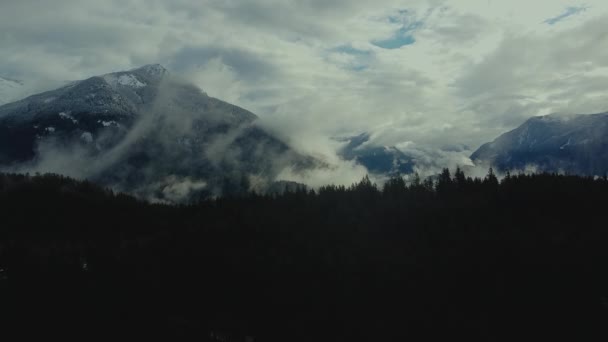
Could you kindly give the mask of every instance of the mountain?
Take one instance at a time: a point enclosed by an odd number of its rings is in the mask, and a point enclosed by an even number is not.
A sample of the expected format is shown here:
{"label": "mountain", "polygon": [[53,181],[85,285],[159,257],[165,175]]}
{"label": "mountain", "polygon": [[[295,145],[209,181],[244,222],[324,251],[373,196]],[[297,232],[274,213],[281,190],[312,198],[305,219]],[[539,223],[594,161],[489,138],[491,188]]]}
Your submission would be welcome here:
{"label": "mountain", "polygon": [[608,113],[583,115],[550,115],[531,118],[517,128],[500,136],[492,142],[483,145],[471,155],[471,159],[478,163],[488,163],[500,170],[523,170],[531,166],[538,171],[555,172],[563,172],[584,175],[605,175],[608,170]]}
{"label": "mountain", "polygon": [[314,160],[297,153],[286,144],[263,130],[256,125],[257,116],[246,110],[209,96],[193,85],[176,78],[160,65],[148,65],[133,70],[108,74],[74,82],[60,88],[28,97],[22,100],[0,106],[0,164],[8,171],[53,172],[90,180],[149,199],[165,201],[177,201],[254,190],[261,191],[270,186],[282,169],[289,167],[298,170],[313,166]]}
{"label": "mountain", "polygon": [[0,105],[10,102],[16,99],[19,94],[21,89],[24,87],[24,83],[21,81],[0,77]]}
{"label": "mountain", "polygon": [[371,146],[367,144],[370,140],[370,136],[367,132],[356,136],[345,138],[340,138],[337,140],[348,143],[339,151],[339,155],[346,160],[353,160],[367,169],[370,173],[377,174],[408,174],[413,172],[414,162],[414,158],[404,153],[395,147],[391,146]]}

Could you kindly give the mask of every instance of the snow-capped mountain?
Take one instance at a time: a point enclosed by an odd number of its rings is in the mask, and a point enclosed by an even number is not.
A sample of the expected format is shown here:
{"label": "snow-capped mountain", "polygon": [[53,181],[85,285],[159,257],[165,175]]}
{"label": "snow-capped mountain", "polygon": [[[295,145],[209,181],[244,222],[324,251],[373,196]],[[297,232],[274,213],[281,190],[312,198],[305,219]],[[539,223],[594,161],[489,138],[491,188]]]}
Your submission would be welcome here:
{"label": "snow-capped mountain", "polygon": [[584,115],[552,115],[533,117],[517,128],[500,136],[492,142],[482,145],[477,151],[472,154],[471,159],[478,163],[482,162],[491,164],[501,170],[524,170],[531,167],[537,171],[556,172],[564,172],[585,175],[605,175],[608,170],[608,113]]}
{"label": "snow-capped mountain", "polygon": [[160,65],[149,65],[133,70],[108,74],[74,82],[60,88],[28,97],[19,101],[0,106],[0,163],[5,170],[53,172],[84,178],[147,198],[178,201],[200,195],[204,196],[258,189],[268,186],[284,167],[303,168],[313,165],[312,159],[299,155],[283,142],[256,126],[256,116],[247,110],[208,96],[195,86],[176,79]]}
{"label": "snow-capped mountain", "polygon": [[0,77],[0,105],[16,100],[24,86],[24,82],[7,78]]}

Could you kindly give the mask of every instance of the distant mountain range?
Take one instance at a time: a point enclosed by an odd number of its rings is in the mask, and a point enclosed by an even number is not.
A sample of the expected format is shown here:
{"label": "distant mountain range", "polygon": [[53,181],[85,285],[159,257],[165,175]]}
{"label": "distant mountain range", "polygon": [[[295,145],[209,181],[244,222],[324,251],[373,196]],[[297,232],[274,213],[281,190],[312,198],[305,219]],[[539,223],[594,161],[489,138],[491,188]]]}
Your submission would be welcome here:
{"label": "distant mountain range", "polygon": [[[257,126],[257,116],[247,110],[208,96],[197,87],[174,77],[161,65],[148,65],[131,70],[107,74],[69,83],[65,86],[2,105],[2,101],[23,93],[24,82],[0,77],[0,171],[27,172],[53,172],[86,179],[152,200],[178,202],[196,198],[240,193],[246,191],[277,191],[285,187],[294,188],[299,184],[278,181],[278,175],[287,168],[299,172],[326,165],[311,157],[298,153],[284,142]],[[519,127],[482,146],[470,158],[478,165],[490,165],[499,170],[530,170],[604,176],[608,170],[608,113],[588,115],[551,115],[531,118]],[[372,145],[368,132],[339,140],[345,143],[338,153],[343,159],[357,162],[375,175],[408,174],[421,167],[430,166],[435,168],[453,153],[459,156],[468,149],[436,151],[419,146],[404,148]]]}
{"label": "distant mountain range", "polygon": [[492,142],[483,145],[471,155],[471,159],[477,163],[485,163],[493,166],[500,170],[523,170],[530,169],[540,172],[560,172],[583,175],[596,176],[606,175],[608,168],[608,113],[584,115],[550,115],[531,118],[517,128],[500,136]]}
{"label": "distant mountain range", "polygon": [[[555,114],[531,118],[517,128],[500,136],[492,142],[484,144],[469,157],[475,165],[494,168],[500,171],[554,172],[594,176],[602,176],[608,174],[608,113],[569,115]],[[364,133],[356,136],[337,139],[345,143],[339,154],[343,159],[355,161],[367,168],[369,172],[377,175],[408,174],[426,167],[437,169],[446,153],[454,152],[456,156],[468,150],[467,146],[456,145],[436,150],[419,147],[413,150],[389,146],[378,146],[371,143],[370,134]],[[463,163],[459,165],[465,170],[472,168],[470,164]]]}
{"label": "distant mountain range", "polygon": [[165,201],[182,201],[188,199],[272,188],[277,175],[286,167],[302,170],[315,166],[315,159],[297,153],[286,144],[257,126],[256,115],[244,109],[208,96],[195,86],[177,79],[171,75],[161,65],[148,65],[133,70],[108,74],[70,83],[63,87],[0,106],[0,164],[5,171],[54,172],[87,179],[150,199]]}

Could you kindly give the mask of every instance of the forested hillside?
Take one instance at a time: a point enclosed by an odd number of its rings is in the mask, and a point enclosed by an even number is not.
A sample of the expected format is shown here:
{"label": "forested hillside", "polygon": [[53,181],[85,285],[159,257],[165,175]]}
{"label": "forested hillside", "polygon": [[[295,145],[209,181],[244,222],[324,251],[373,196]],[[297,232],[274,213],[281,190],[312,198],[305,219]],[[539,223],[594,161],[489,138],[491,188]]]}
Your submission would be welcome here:
{"label": "forested hillside", "polygon": [[396,176],[379,189],[366,178],[350,187],[326,186],[316,192],[302,189],[277,195],[222,198],[179,206],[146,203],[87,183],[55,175],[0,175],[0,332],[24,337],[58,337],[85,339],[149,339],[219,341],[435,341],[465,337],[469,340],[497,341],[570,339],[584,341],[608,339],[608,277],[607,180],[559,175],[509,175],[500,182],[491,171],[484,179],[469,179],[458,169],[453,176],[446,170],[435,181],[415,179],[409,183]]}

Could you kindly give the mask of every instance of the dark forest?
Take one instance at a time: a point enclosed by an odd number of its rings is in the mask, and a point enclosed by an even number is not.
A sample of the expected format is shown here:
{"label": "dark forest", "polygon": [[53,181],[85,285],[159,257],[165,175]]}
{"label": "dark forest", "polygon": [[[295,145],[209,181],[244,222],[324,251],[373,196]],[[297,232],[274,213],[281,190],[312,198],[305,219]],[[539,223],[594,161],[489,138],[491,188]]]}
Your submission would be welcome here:
{"label": "dark forest", "polygon": [[180,205],[152,204],[89,183],[55,175],[0,174],[0,335],[28,338],[51,337],[112,340],[161,338],[165,340],[234,341],[436,341],[463,337],[469,340],[498,341],[567,339],[581,341],[608,341],[608,181],[604,178],[587,178],[557,174],[509,175],[499,181],[491,170],[484,179],[467,177],[460,169],[452,173],[446,169],[437,178],[407,182],[395,176],[380,188],[366,178],[349,187],[327,186],[315,191],[303,188],[270,195],[247,194]]}

